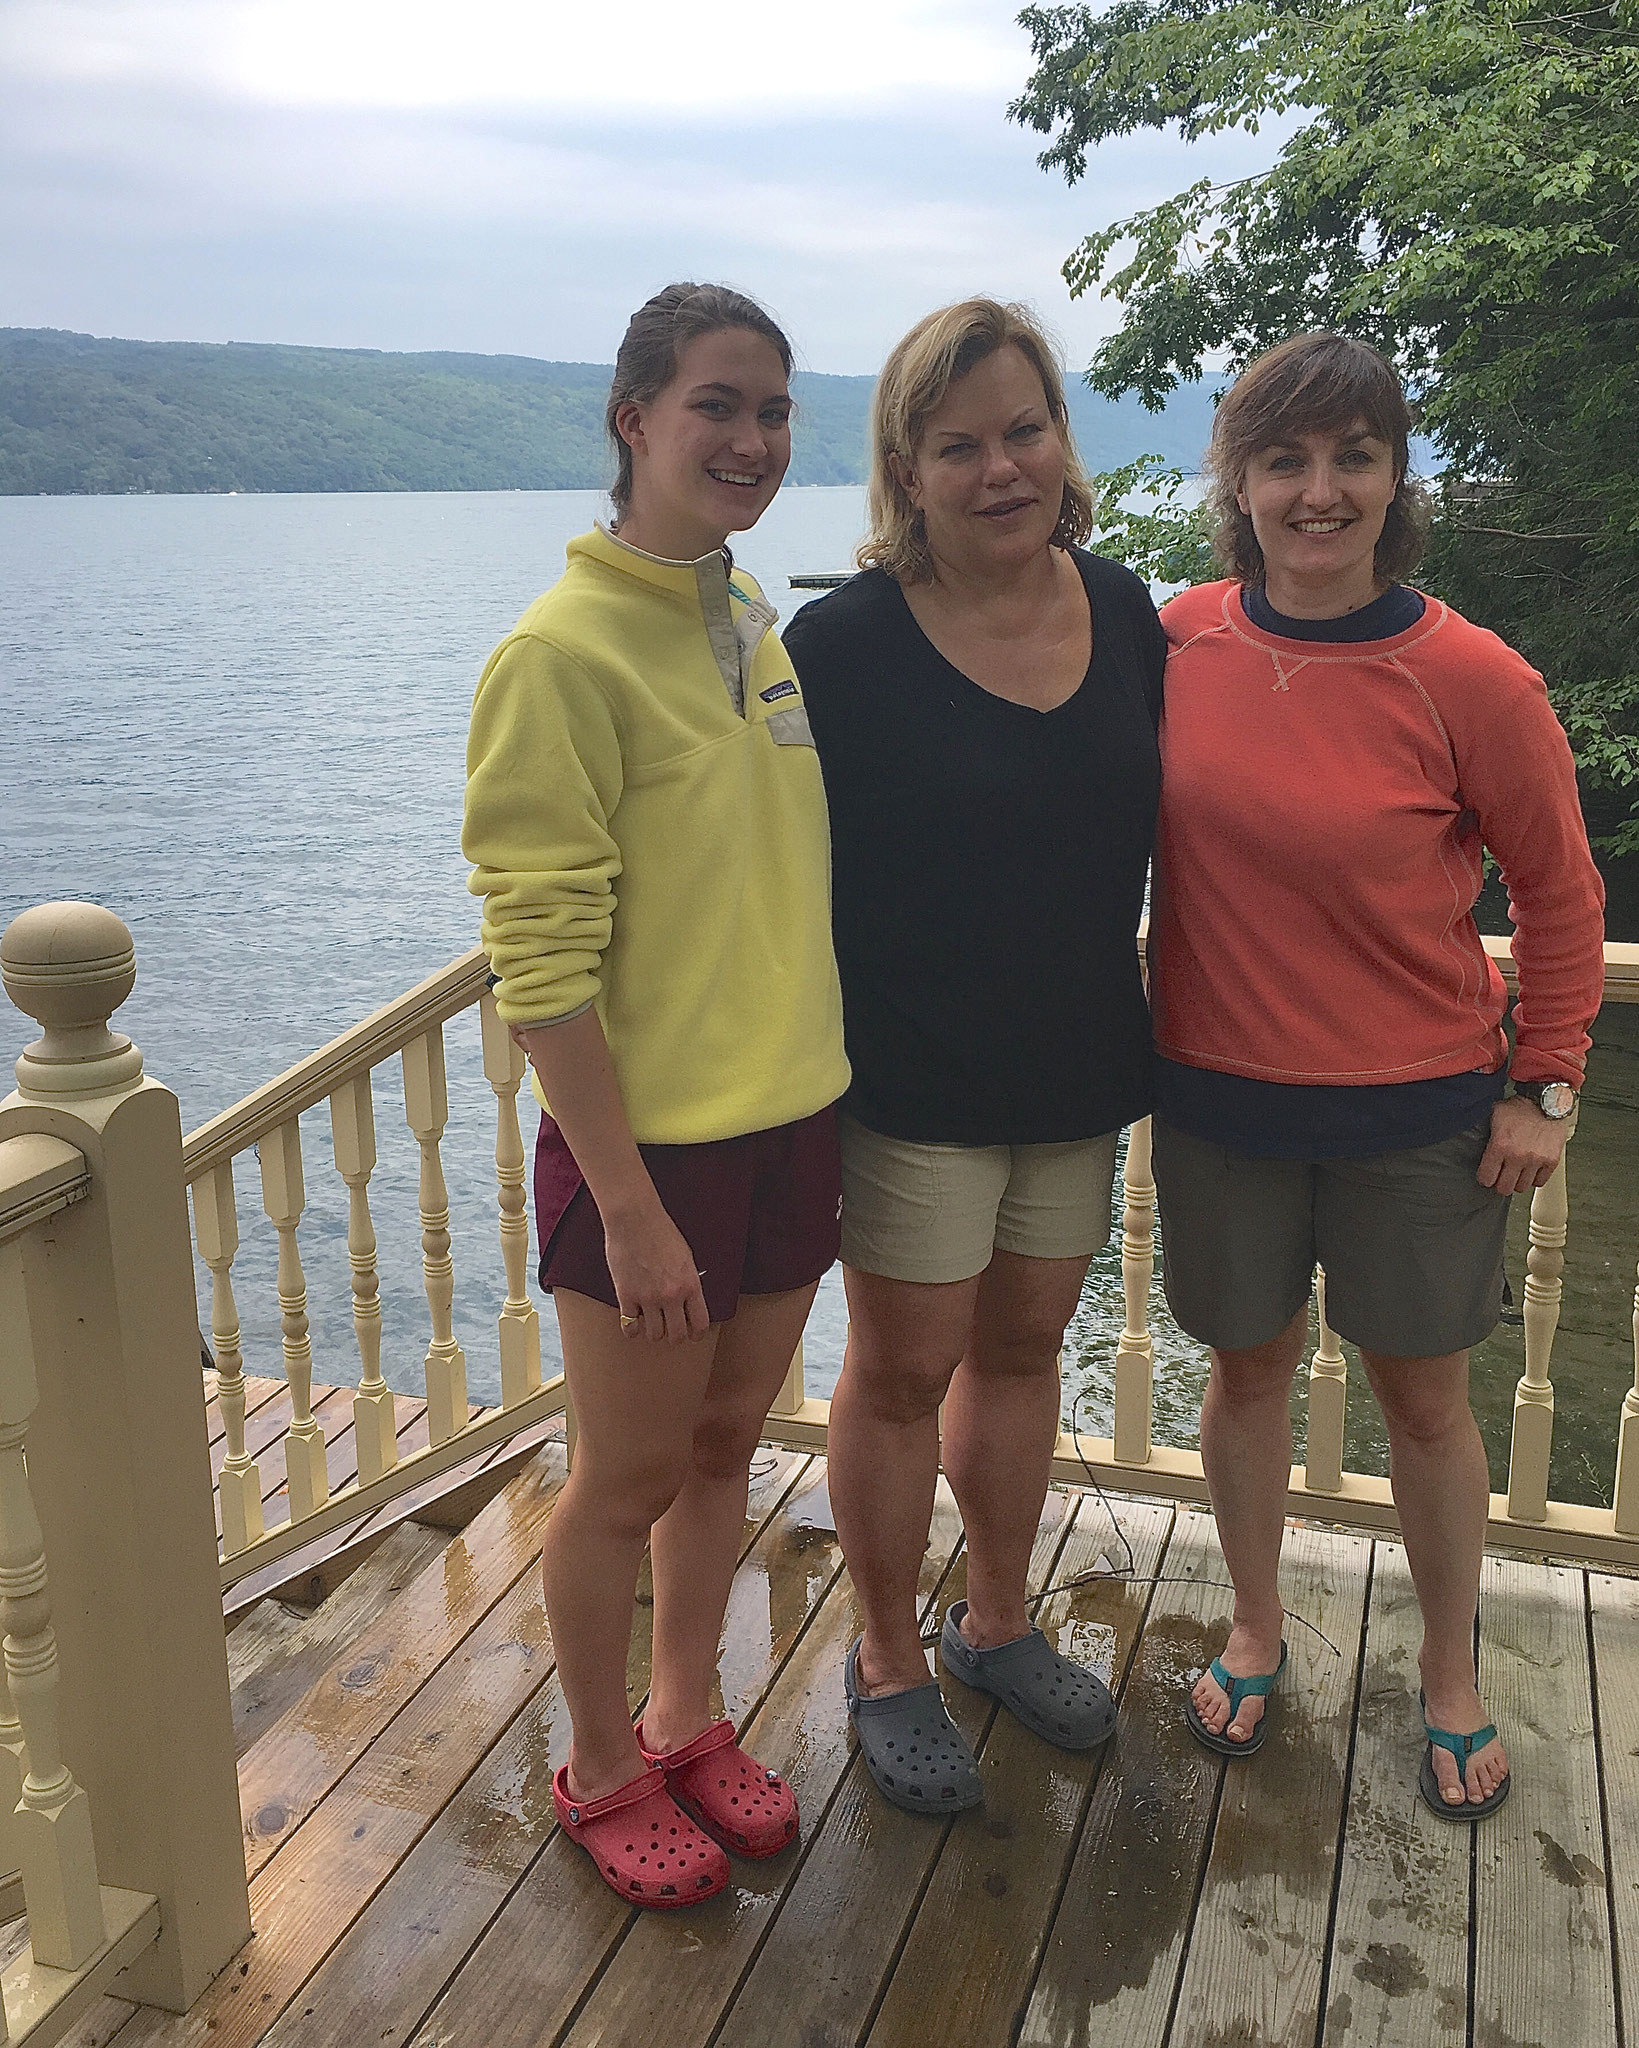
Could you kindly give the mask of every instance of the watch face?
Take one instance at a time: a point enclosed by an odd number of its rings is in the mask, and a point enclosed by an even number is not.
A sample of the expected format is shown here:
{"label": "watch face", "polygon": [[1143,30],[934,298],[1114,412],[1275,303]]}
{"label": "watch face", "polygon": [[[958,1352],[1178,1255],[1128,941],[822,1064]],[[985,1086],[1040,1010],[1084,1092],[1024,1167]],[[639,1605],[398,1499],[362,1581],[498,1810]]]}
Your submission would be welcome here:
{"label": "watch face", "polygon": [[1577,1097],[1576,1091],[1567,1083],[1560,1081],[1544,1084],[1539,1100],[1540,1107],[1545,1115],[1557,1120],[1569,1117],[1576,1105]]}

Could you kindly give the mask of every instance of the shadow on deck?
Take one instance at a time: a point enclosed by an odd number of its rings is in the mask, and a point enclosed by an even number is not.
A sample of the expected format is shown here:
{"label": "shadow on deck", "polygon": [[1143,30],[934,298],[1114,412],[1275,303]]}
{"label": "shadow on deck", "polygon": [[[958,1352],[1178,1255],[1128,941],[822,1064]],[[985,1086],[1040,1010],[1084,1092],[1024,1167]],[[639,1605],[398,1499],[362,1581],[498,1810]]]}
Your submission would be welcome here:
{"label": "shadow on deck", "polygon": [[[1473,2043],[1479,2048],[1617,2048],[1617,1981],[1639,1983],[1639,1582],[1492,1557],[1485,1564],[1484,1687],[1515,1759],[1513,1799],[1478,1833],[1426,1814],[1417,1797],[1416,1608],[1399,1546],[1309,1525],[1288,1532],[1285,1579],[1293,1657],[1260,1755],[1226,1767],[1193,1744],[1178,1710],[1186,1681],[1222,1643],[1231,1600],[1210,1517],[1149,1502],[1112,1503],[1135,1558],[1131,1583],[1107,1576],[1048,1595],[1040,1619],[1063,1649],[1102,1669],[1121,1693],[1121,1728],[1106,1752],[1077,1758],[1047,1748],[980,1696],[947,1679],[951,1709],[981,1756],[986,1806],[947,1823],[898,1814],[876,1797],[850,1744],[839,1673],[859,1620],[829,1512],[823,1461],[777,1450],[760,1455],[723,1648],[723,1699],[760,1757],[790,1775],[802,1807],[801,1841],[694,1912],[645,1917],[623,1907],[554,1824],[548,1783],[569,1739],[534,1564],[564,1466],[551,1445],[455,1538],[406,1523],[311,1614],[267,1600],[229,1637],[255,1940],[186,2018],[106,2000],[72,2038],[82,2047],[313,2048],[651,2048],[1004,2048]],[[1111,1514],[1095,1495],[1054,1491],[1031,1562],[1038,1591],[1108,1566]],[[931,1626],[965,1587],[960,1525],[943,1489],[921,1581]],[[650,1614],[638,1604],[627,1674],[634,1712],[647,1691]]]}

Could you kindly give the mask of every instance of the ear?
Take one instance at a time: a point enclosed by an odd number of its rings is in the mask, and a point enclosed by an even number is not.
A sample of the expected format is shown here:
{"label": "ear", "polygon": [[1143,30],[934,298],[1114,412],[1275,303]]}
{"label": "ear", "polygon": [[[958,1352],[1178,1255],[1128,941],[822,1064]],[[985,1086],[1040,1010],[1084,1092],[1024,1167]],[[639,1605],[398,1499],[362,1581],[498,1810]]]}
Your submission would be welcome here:
{"label": "ear", "polygon": [[635,450],[645,446],[642,423],[642,408],[634,401],[627,401],[617,408],[614,419],[615,430],[625,444]]}
{"label": "ear", "polygon": [[898,453],[890,452],[887,458],[888,468],[895,481],[911,500],[913,506],[920,506],[921,486],[914,467],[902,460]]}

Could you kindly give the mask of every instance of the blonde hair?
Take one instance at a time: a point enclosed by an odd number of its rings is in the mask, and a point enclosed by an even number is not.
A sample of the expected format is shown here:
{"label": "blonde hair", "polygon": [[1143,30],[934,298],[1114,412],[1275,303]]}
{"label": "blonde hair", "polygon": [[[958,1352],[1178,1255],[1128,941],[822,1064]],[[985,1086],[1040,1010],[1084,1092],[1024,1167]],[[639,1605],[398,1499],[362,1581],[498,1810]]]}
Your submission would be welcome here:
{"label": "blonde hair", "polygon": [[1061,546],[1086,543],[1093,530],[1093,495],[1070,432],[1063,380],[1054,347],[1029,310],[1020,305],[976,297],[936,310],[914,326],[889,353],[874,391],[870,417],[869,532],[855,555],[860,568],[879,567],[901,581],[930,581],[934,569],[922,519],[893,469],[895,460],[905,469],[913,469],[915,450],[928,421],[954,385],[974,367],[1004,346],[1016,346],[1037,371],[1065,456],[1064,494],[1052,542]]}

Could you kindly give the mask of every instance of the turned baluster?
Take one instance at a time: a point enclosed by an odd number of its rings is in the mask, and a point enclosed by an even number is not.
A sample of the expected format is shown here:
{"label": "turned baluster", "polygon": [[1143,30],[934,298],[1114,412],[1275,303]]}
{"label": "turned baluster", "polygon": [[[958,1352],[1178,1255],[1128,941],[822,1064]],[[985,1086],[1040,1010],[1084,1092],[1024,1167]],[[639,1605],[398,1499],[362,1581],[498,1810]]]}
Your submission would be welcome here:
{"label": "turned baluster", "polygon": [[352,1403],[359,1482],[370,1483],[396,1464],[398,1453],[394,1402],[380,1369],[382,1326],[377,1265],[377,1243],[368,1200],[368,1185],[377,1157],[370,1072],[365,1071],[346,1082],[329,1097],[334,1157],[349,1194],[348,1246],[354,1327],[361,1363],[361,1378]]}
{"label": "turned baluster", "polygon": [[1306,1433],[1306,1487],[1312,1492],[1335,1494],[1342,1492],[1347,1367],[1337,1336],[1327,1322],[1324,1268],[1316,1267],[1314,1287],[1320,1339],[1310,1367]]}
{"label": "turned baluster", "polygon": [[1511,1519],[1540,1524],[1546,1520],[1555,1395],[1549,1377],[1554,1340],[1560,1318],[1568,1223],[1566,1156],[1564,1151],[1549,1180],[1532,1194],[1526,1276],[1523,1292],[1525,1370],[1516,1387],[1509,1469],[1508,1512]]}
{"label": "turned baluster", "polygon": [[28,1426],[38,1404],[38,1390],[23,1281],[21,1246],[0,1246],[0,1327],[12,1335],[0,1359],[0,1623],[4,1628],[4,1662],[24,1773],[11,1831],[23,1877],[34,1960],[64,1970],[77,1969],[107,1940],[87,1796],[64,1763],[60,1734],[58,1657],[51,1621],[44,1542],[24,1460]]}
{"label": "turned baluster", "polygon": [[297,1228],[306,1203],[299,1125],[294,1117],[265,1136],[258,1147],[264,1208],[278,1235],[277,1292],[281,1313],[282,1347],[293,1415],[284,1439],[287,1481],[292,1523],[302,1519],[326,1501],[329,1491],[324,1434],[311,1408],[312,1357],[308,1328],[305,1280],[297,1242]]}
{"label": "turned baluster", "polygon": [[451,1438],[467,1421],[466,1361],[453,1333],[453,1277],[447,1189],[441,1163],[440,1142],[448,1120],[447,1088],[442,1027],[436,1027],[404,1048],[402,1059],[407,1123],[420,1148],[419,1213],[422,1230],[423,1268],[432,1332],[425,1367],[430,1441],[434,1446]]}
{"label": "turned baluster", "polygon": [[1614,1496],[1614,1525],[1618,1534],[1639,1536],[1639,1286],[1635,1286],[1632,1325],[1634,1381],[1623,1397]]}
{"label": "turned baluster", "polygon": [[1149,1326],[1149,1302],[1154,1270],[1156,1194],[1151,1162],[1151,1123],[1147,1117],[1130,1127],[1123,1181],[1122,1276],[1125,1318],[1115,1357],[1114,1456],[1116,1463],[1142,1465],[1150,1460],[1152,1436],[1154,1342]]}
{"label": "turned baluster", "polygon": [[484,1072],[497,1100],[496,1165],[500,1237],[508,1291],[497,1322],[503,1409],[512,1407],[541,1386],[539,1315],[527,1292],[529,1237],[526,1194],[526,1158],[517,1109],[518,1092],[528,1070],[528,1061],[499,1014],[492,995],[486,993],[479,1004]]}
{"label": "turned baluster", "polygon": [[240,1241],[231,1158],[209,1171],[191,1188],[198,1253],[212,1274],[211,1329],[217,1376],[217,1395],[227,1449],[218,1482],[225,1556],[232,1557],[260,1539],[264,1532],[261,1479],[258,1466],[245,1447],[246,1396],[239,1321],[230,1272]]}

